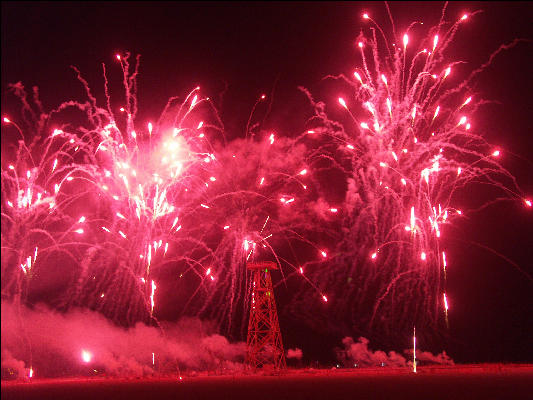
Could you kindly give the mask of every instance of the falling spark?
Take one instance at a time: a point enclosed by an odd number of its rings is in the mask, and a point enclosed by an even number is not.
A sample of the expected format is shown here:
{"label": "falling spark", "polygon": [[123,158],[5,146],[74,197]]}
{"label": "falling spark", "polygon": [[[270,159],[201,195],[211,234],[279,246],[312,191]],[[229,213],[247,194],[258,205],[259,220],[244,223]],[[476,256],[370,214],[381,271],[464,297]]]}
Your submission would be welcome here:
{"label": "falling spark", "polygon": [[354,72],[354,76],[362,85],[363,83],[361,77],[358,72]]}
{"label": "falling spark", "polygon": [[339,97],[338,100],[339,104],[346,109],[347,109],[347,106],[345,100],[343,98]]}
{"label": "falling spark", "polygon": [[155,282],[152,279],[151,284],[151,293],[150,297],[151,307],[150,314],[153,314],[154,304],[154,295],[156,288]]}
{"label": "falling spark", "polygon": [[440,106],[437,106],[435,110],[434,117],[433,115],[433,120],[435,120],[438,115],[440,110]]}

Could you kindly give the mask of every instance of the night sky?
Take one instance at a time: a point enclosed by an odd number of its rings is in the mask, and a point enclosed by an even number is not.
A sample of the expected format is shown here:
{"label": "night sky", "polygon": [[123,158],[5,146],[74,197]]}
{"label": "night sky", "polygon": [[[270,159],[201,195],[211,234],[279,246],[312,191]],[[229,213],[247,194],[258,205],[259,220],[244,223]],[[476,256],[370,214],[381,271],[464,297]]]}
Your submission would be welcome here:
{"label": "night sky", "polygon": [[[261,93],[273,94],[272,112],[265,124],[282,134],[302,129],[306,115],[298,115],[305,103],[296,87],[303,86],[322,95],[327,102],[334,103],[339,93],[327,90],[322,78],[329,74],[350,74],[359,61],[354,42],[364,24],[360,16],[366,11],[389,32],[384,4],[375,2],[328,3],[276,3],[66,2],[20,2],[2,2],[2,115],[13,113],[19,105],[7,91],[7,84],[20,81],[27,87],[38,85],[45,108],[52,108],[71,98],[81,99],[85,95],[69,65],[79,68],[98,98],[103,96],[102,62],[116,79],[121,73],[114,65],[114,54],[126,51],[141,55],[138,123],[157,118],[169,97],[184,94],[200,84],[203,93],[212,97],[219,108],[230,137],[242,136],[251,108]],[[448,228],[450,267],[449,271],[450,327],[449,337],[440,347],[458,362],[533,362],[533,281],[524,275],[533,276],[533,211],[524,209],[523,203],[508,202],[491,206]],[[483,64],[498,46],[518,38],[529,40],[498,56],[480,77],[475,89],[494,102],[485,107],[483,120],[475,121],[477,129],[504,152],[502,162],[515,176],[524,193],[533,198],[533,138],[531,119],[533,111],[531,65],[533,58],[533,5],[529,2],[454,2],[448,6],[447,19],[452,21],[465,12],[483,10],[461,27],[451,50],[454,57],[476,66]],[[390,6],[399,33],[412,21],[419,20],[432,27],[440,17],[442,2],[392,2]],[[293,327],[285,333],[282,329],[287,347],[302,347],[306,357],[328,359],[322,348],[332,349],[343,337],[327,338],[326,346],[312,334],[302,343],[303,328]],[[522,272],[494,253],[500,253],[520,266]]]}

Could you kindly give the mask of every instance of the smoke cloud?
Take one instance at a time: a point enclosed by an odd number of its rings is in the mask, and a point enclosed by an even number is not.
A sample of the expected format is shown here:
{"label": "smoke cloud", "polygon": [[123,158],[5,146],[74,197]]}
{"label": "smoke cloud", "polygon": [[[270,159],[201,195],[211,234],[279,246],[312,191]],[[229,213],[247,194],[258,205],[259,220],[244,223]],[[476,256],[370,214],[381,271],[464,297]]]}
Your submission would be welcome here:
{"label": "smoke cloud", "polygon": [[301,360],[303,355],[303,353],[301,349],[297,348],[293,349],[288,349],[287,354],[287,358],[290,359],[294,359]]}
{"label": "smoke cloud", "polygon": [[74,310],[67,313],[59,313],[41,305],[31,309],[22,306],[20,313],[12,303],[1,302],[1,327],[2,367],[9,370],[20,378],[27,377],[31,366],[36,377],[51,377],[71,375],[92,375],[99,373],[114,376],[143,376],[158,373],[176,373],[180,370],[215,370],[219,372],[242,369],[246,345],[241,342],[232,344],[224,337],[212,332],[212,324],[196,319],[187,319],[165,326],[163,330],[139,323],[131,328],[127,329],[116,326],[96,312],[85,310]]}
{"label": "smoke cloud", "polygon": [[[398,353],[393,351],[386,353],[383,351],[372,351],[369,347],[369,340],[363,337],[359,337],[358,341],[355,343],[352,337],[345,337],[342,341],[345,350],[338,351],[338,358],[344,365],[349,367],[357,365],[359,367],[383,366],[396,367],[406,367],[412,364],[411,359],[407,360],[405,357]],[[417,351],[416,356],[418,362],[447,365],[454,365],[453,361],[444,351],[438,355],[434,355],[426,351]],[[404,353],[412,358],[412,349],[406,349]]]}

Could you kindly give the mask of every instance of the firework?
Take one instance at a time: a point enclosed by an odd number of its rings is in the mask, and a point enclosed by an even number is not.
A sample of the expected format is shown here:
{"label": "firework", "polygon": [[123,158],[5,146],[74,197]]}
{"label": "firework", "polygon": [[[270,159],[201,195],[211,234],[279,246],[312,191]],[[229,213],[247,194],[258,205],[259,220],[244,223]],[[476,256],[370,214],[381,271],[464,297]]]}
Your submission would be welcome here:
{"label": "firework", "polygon": [[[327,311],[336,321],[344,321],[343,326],[379,331],[390,336],[403,332],[405,336],[414,324],[437,328],[443,314],[448,322],[448,300],[446,296],[446,239],[442,229],[443,225],[456,222],[464,216],[458,205],[458,193],[481,182],[492,185],[503,193],[501,199],[519,200],[529,206],[512,175],[499,163],[502,151],[487,143],[475,127],[475,113],[483,101],[471,88],[470,82],[483,68],[475,70],[464,81],[457,78],[457,62],[448,58],[447,51],[462,24],[468,22],[464,15],[453,23],[446,23],[443,18],[438,25],[430,29],[423,40],[411,40],[409,32],[420,27],[412,23],[401,36],[389,41],[379,25],[366,12],[362,18],[365,28],[355,42],[360,64],[350,77],[344,75],[329,77],[345,83],[349,90],[330,103],[348,116],[349,123],[340,123],[332,120],[325,111],[326,104],[314,100],[310,92],[302,89],[315,109],[315,116],[309,121],[318,147],[316,160],[331,160],[329,168],[343,175],[340,195],[344,196],[344,203],[338,207],[340,237],[332,257],[328,259],[327,270],[308,275],[326,291],[338,298],[335,309]],[[305,315],[309,307],[302,303],[294,308]],[[313,315],[319,326],[322,320]],[[300,298],[310,298],[299,293]]]}
{"label": "firework", "polygon": [[[64,231],[41,230],[56,242],[70,234],[75,234],[79,245],[72,257],[76,267],[61,301],[64,307],[81,306],[97,310],[116,322],[127,326],[139,321],[156,321],[158,278],[171,275],[181,294],[178,307],[182,312],[214,318],[230,327],[238,307],[246,306],[249,287],[244,264],[256,257],[274,257],[278,263],[288,265],[288,274],[297,271],[294,251],[278,255],[274,247],[299,241],[325,258],[326,252],[304,237],[305,230],[311,230],[305,197],[309,180],[305,146],[294,140],[257,130],[257,124],[247,127],[247,137],[226,143],[223,127],[214,108],[197,87],[182,100],[170,99],[157,122],[140,127],[136,125],[136,79],[139,57],[132,66],[129,53],[117,57],[123,76],[125,96],[124,106],[112,110],[105,66],[105,108],[98,105],[86,81],[78,70],[74,69],[87,94],[88,101],[84,103],[68,101],[48,115],[41,111],[40,134],[49,145],[39,165],[19,178],[17,172],[23,163],[20,150],[15,166],[9,165],[2,173],[11,179],[3,182],[21,185],[13,176],[24,181],[24,189],[6,189],[7,207],[17,210],[40,206],[44,202],[49,207],[41,207],[31,215],[38,224],[50,210],[65,217],[55,223]],[[38,248],[34,240],[31,257],[27,249],[19,254],[16,264],[9,260],[4,265],[19,266],[18,276],[27,275],[35,264]],[[43,175],[52,195],[34,201],[27,183],[36,181],[36,175]],[[78,125],[61,120],[61,112],[71,108],[82,111],[85,120]],[[19,87],[17,93],[26,105],[24,89]],[[5,123],[14,125],[22,136],[22,132],[7,116]],[[20,221],[5,228],[20,226]],[[40,246],[40,258],[46,254]]]}
{"label": "firework", "polygon": [[[59,278],[51,266],[66,259],[71,271],[63,277],[59,305],[64,308],[82,306],[97,310],[116,322],[129,327],[138,321],[157,323],[158,301],[169,287],[175,290],[175,306],[180,312],[215,319],[228,330],[235,324],[244,327],[251,289],[244,265],[255,258],[275,259],[281,270],[274,283],[291,286],[293,275],[299,283],[290,307],[318,326],[328,319],[364,329],[383,329],[390,335],[408,337],[415,323],[430,332],[444,319],[448,323],[447,273],[446,234],[443,226],[464,218],[455,194],[481,181],[500,189],[505,196],[531,207],[531,200],[522,195],[512,175],[499,164],[506,151],[489,145],[475,128],[475,114],[482,101],[469,84],[479,70],[460,83],[457,77],[457,62],[447,58],[447,51],[466,16],[448,25],[442,20],[421,42],[409,36],[414,23],[391,43],[369,14],[362,15],[370,34],[361,34],[355,43],[361,65],[349,76],[335,77],[345,82],[350,91],[335,94],[332,104],[346,116],[344,125],[329,118],[324,103],[314,101],[306,90],[316,113],[301,134],[285,135],[265,129],[253,121],[267,96],[261,95],[253,107],[242,138],[226,139],[224,127],[212,103],[197,86],[184,99],[171,98],[157,121],[137,122],[137,80],[139,60],[130,65],[130,54],[116,55],[116,68],[122,70],[124,104],[113,108],[105,67],[105,99],[101,106],[76,68],[78,79],[86,90],[86,103],[70,101],[45,114],[35,91],[32,107],[21,84],[10,87],[23,103],[23,123],[10,116],[3,117],[4,126],[17,142],[12,156],[2,157],[2,295],[23,303],[36,279],[47,275]],[[81,121],[70,121],[65,113],[72,108],[82,113]],[[413,367],[416,373],[416,336],[413,328]],[[82,361],[89,363],[93,354],[82,349]],[[323,319],[320,310],[330,314]]]}

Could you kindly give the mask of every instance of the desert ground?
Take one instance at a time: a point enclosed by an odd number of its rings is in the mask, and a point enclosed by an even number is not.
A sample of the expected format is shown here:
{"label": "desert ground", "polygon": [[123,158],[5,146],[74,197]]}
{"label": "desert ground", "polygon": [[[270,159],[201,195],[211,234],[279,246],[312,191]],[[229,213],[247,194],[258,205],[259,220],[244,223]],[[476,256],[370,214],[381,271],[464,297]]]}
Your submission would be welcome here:
{"label": "desert ground", "polygon": [[447,367],[419,367],[416,374],[407,369],[380,368],[316,370],[310,369],[288,370],[281,374],[232,375],[215,376],[206,374],[189,375],[184,374],[181,381],[178,377],[126,378],[102,378],[34,379],[28,382],[2,381],[1,391],[3,400],[18,399],[32,400],[93,399],[101,400],[106,399],[182,399],[186,400],[201,399],[320,399],[324,400],[343,399],[469,399],[533,399],[533,364],[521,365],[485,364]]}

